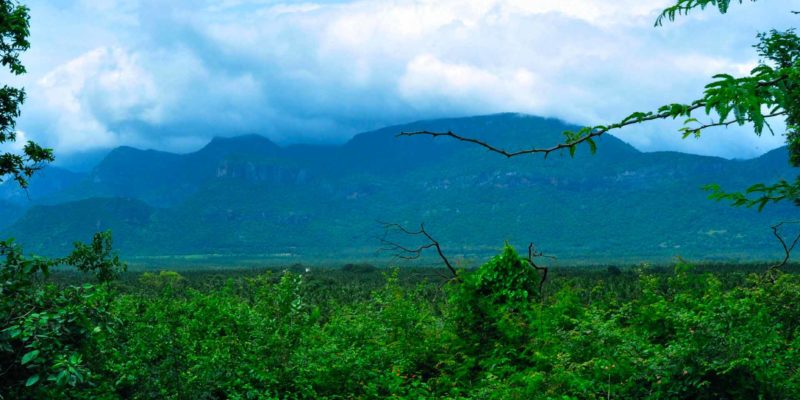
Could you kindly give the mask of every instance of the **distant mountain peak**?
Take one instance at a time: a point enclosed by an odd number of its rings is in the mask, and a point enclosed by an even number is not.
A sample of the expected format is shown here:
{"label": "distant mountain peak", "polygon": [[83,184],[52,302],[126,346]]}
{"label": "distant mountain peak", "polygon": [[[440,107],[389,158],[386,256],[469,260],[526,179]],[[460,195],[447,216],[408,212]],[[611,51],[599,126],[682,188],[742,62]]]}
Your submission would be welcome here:
{"label": "distant mountain peak", "polygon": [[210,145],[235,144],[266,144],[278,147],[277,145],[268,138],[258,134],[252,133],[250,134],[246,134],[234,136],[214,136],[206,147]]}
{"label": "distant mountain peak", "polygon": [[286,254],[333,257],[372,253],[380,244],[371,238],[380,234],[374,220],[396,221],[411,225],[424,222],[456,253],[475,258],[507,239],[513,243],[533,241],[561,259],[599,260],[669,260],[674,256],[771,258],[774,245],[768,228],[770,221],[790,219],[797,212],[792,204],[774,206],[760,214],[708,201],[700,186],[713,182],[735,191],[755,182],[794,178],[798,172],[786,163],[785,148],[746,162],[668,152],[642,153],[611,135],[598,140],[598,153],[592,156],[584,145],[572,160],[567,153],[548,157],[521,157],[509,160],[468,143],[428,137],[397,137],[398,132],[415,130],[452,131],[509,149],[550,146],[564,141],[563,131],[581,128],[556,119],[507,113],[482,116],[422,121],[363,133],[345,144],[282,148],[259,134],[215,138],[198,152],[177,154],[121,147],[112,152],[91,174],[46,201],[52,207],[36,207],[20,217],[23,209],[10,210],[5,218],[8,233],[38,252],[67,253],[76,238],[88,238],[98,230],[111,228],[124,255],[229,254],[243,255]]}
{"label": "distant mountain peak", "polygon": [[194,154],[196,155],[215,156],[225,156],[233,154],[274,154],[280,150],[279,146],[266,137],[256,134],[248,134],[239,136],[227,137],[215,136],[208,144]]}

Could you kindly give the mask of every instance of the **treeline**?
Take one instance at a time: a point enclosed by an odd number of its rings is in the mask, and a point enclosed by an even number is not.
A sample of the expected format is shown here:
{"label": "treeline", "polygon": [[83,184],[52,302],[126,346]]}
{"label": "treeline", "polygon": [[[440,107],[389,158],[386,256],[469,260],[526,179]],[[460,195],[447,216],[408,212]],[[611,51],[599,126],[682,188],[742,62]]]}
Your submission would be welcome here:
{"label": "treeline", "polygon": [[[774,281],[754,272],[699,272],[681,262],[669,273],[644,269],[616,271],[612,269],[555,274],[539,293],[539,274],[509,247],[479,269],[460,272],[457,279],[448,281],[422,270],[384,273],[374,271],[323,273],[305,271],[235,275],[205,274],[188,278],[174,272],[144,273],[132,279],[116,280],[123,266],[110,251],[110,238],[99,236],[91,245],[77,245],[75,254],[59,261],[25,257],[13,244],[4,243],[0,348],[0,389],[4,399],[188,399],[401,398],[593,399],[624,398],[669,399],[800,398],[800,276],[781,273]],[[54,263],[69,263],[88,274],[94,283],[77,283],[62,273],[57,280],[43,278]]]}

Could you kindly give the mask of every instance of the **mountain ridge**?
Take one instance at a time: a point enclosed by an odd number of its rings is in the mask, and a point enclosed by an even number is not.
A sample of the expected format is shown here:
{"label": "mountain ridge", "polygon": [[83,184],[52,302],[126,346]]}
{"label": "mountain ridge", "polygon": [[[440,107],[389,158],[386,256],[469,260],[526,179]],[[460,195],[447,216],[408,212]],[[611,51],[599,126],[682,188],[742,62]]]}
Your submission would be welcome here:
{"label": "mountain ridge", "polygon": [[[47,199],[52,208],[33,208],[6,230],[38,253],[65,252],[67,243],[90,236],[93,230],[113,228],[117,245],[124,255],[139,256],[205,254],[293,254],[299,256],[372,257],[380,245],[375,238],[381,233],[375,219],[414,225],[425,221],[456,254],[479,256],[492,253],[506,239],[521,245],[531,240],[566,259],[607,260],[666,260],[678,253],[688,256],[764,260],[776,252],[768,224],[794,215],[794,208],[779,205],[759,214],[706,200],[699,186],[713,182],[735,191],[756,182],[790,178],[796,175],[779,149],[749,160],[733,160],[671,152],[643,153],[613,136],[600,138],[597,155],[589,156],[587,148],[579,150],[574,159],[561,151],[544,160],[541,156],[507,159],[470,144],[440,138],[395,136],[402,130],[449,130],[510,146],[547,145],[560,138],[563,130],[577,128],[562,121],[515,114],[422,121],[364,132],[342,145],[293,145],[282,147],[259,135],[214,139],[196,152],[181,154],[123,148],[111,152],[77,184]],[[92,217],[93,209],[104,210],[103,218]]]}

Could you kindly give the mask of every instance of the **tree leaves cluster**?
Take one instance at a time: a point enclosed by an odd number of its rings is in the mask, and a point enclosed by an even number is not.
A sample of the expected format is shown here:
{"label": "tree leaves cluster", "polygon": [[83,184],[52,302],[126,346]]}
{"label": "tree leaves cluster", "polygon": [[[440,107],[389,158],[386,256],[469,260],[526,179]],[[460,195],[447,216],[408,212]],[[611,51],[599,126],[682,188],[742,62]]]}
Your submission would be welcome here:
{"label": "tree leaves cluster", "polygon": [[[661,26],[665,20],[674,21],[677,16],[683,15],[687,15],[691,10],[699,8],[703,10],[708,7],[716,7],[720,13],[726,14],[732,2],[732,0],[678,0],[675,4],[663,10],[657,19],[655,25],[657,26]],[[734,0],[734,3],[738,1],[739,4],[744,3],[744,0]],[[750,0],[754,2],[757,0]]]}
{"label": "tree leaves cluster", "polygon": [[[94,235],[92,246],[77,242],[73,253],[66,257],[57,259],[25,256],[19,246],[12,241],[0,242],[0,256],[5,257],[0,266],[0,389],[0,398],[47,398],[67,387],[72,387],[98,379],[92,373],[102,358],[97,347],[107,335],[114,331],[116,323],[109,310],[112,292],[109,284],[118,272],[124,271],[125,266],[111,250],[111,237],[109,231]],[[51,269],[64,266],[93,274],[97,283],[60,286],[48,281]]]}
{"label": "tree leaves cluster", "polygon": [[[728,74],[715,75],[712,82],[706,85],[703,97],[689,104],[674,104],[663,106],[655,113],[634,113],[612,128],[622,127],[629,122],[638,123],[653,119],[684,118],[684,126],[680,130],[685,138],[689,136],[699,137],[704,130],[715,127],[752,124],[755,134],[760,136],[766,129],[775,134],[769,122],[772,118],[782,118],[787,128],[784,133],[789,150],[789,162],[796,167],[800,166],[800,40],[794,28],[782,31],[773,30],[757,34],[758,42],[754,46],[760,59],[758,64],[748,76],[736,78]],[[705,187],[712,192],[710,198],[718,200],[730,200],[734,206],[757,206],[760,211],[769,203],[785,200],[798,201],[800,192],[800,179],[793,182],[782,180],[772,184],[755,183],[743,192],[725,192],[717,185],[711,184]],[[657,22],[659,26],[665,18],[673,21],[677,15],[685,15],[692,9],[714,5],[723,13],[727,12],[731,1],[699,0],[682,0],[662,13]],[[568,142],[578,143],[605,127],[595,127],[583,132],[565,134]],[[711,119],[704,124],[693,114],[698,109]]]}
{"label": "tree leaves cluster", "polygon": [[[13,0],[0,0],[0,65],[9,69],[12,74],[17,75],[25,74],[26,70],[20,59],[20,53],[25,51],[31,46],[28,40],[29,32],[29,8]],[[23,187],[27,187],[28,179],[35,172],[54,159],[52,150],[43,147],[29,140],[23,147],[21,153],[13,152],[0,153],[0,181],[9,176]],[[17,138],[16,119],[21,115],[21,107],[25,100],[25,93],[24,89],[3,85],[0,89],[0,144],[15,142]]]}

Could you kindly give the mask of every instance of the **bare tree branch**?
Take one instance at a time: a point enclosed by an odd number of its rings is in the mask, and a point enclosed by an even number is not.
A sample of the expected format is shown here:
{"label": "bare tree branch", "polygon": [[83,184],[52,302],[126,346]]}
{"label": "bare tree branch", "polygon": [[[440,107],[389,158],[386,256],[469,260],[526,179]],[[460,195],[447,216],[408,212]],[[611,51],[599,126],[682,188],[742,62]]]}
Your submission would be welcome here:
{"label": "bare tree branch", "polygon": [[536,271],[541,273],[541,278],[539,284],[539,291],[541,295],[544,283],[546,282],[549,270],[548,267],[539,266],[534,262],[534,258],[538,257],[542,257],[554,259],[556,257],[545,255],[541,252],[537,252],[533,243],[531,242],[528,247],[528,254],[527,261],[531,267],[533,267]]}
{"label": "bare tree branch", "polygon": [[[453,279],[458,280],[457,270],[452,265],[442,250],[439,242],[431,235],[426,230],[423,222],[418,230],[413,231],[406,228],[399,224],[393,223],[387,223],[378,221],[384,228],[384,235],[380,240],[385,247],[380,249],[384,251],[395,251],[394,256],[401,259],[411,260],[420,258],[424,250],[434,248],[440,258],[451,273]],[[427,243],[414,247],[408,247],[388,239],[389,235],[393,230],[411,236],[423,236],[427,241]]]}
{"label": "bare tree branch", "polygon": [[788,262],[791,256],[792,251],[800,241],[800,234],[799,232],[789,244],[780,233],[780,229],[783,225],[792,224],[800,224],[800,221],[783,221],[771,227],[773,234],[780,243],[784,252],[784,258],[778,263],[769,267],[767,273],[771,278],[774,272],[785,266]]}

